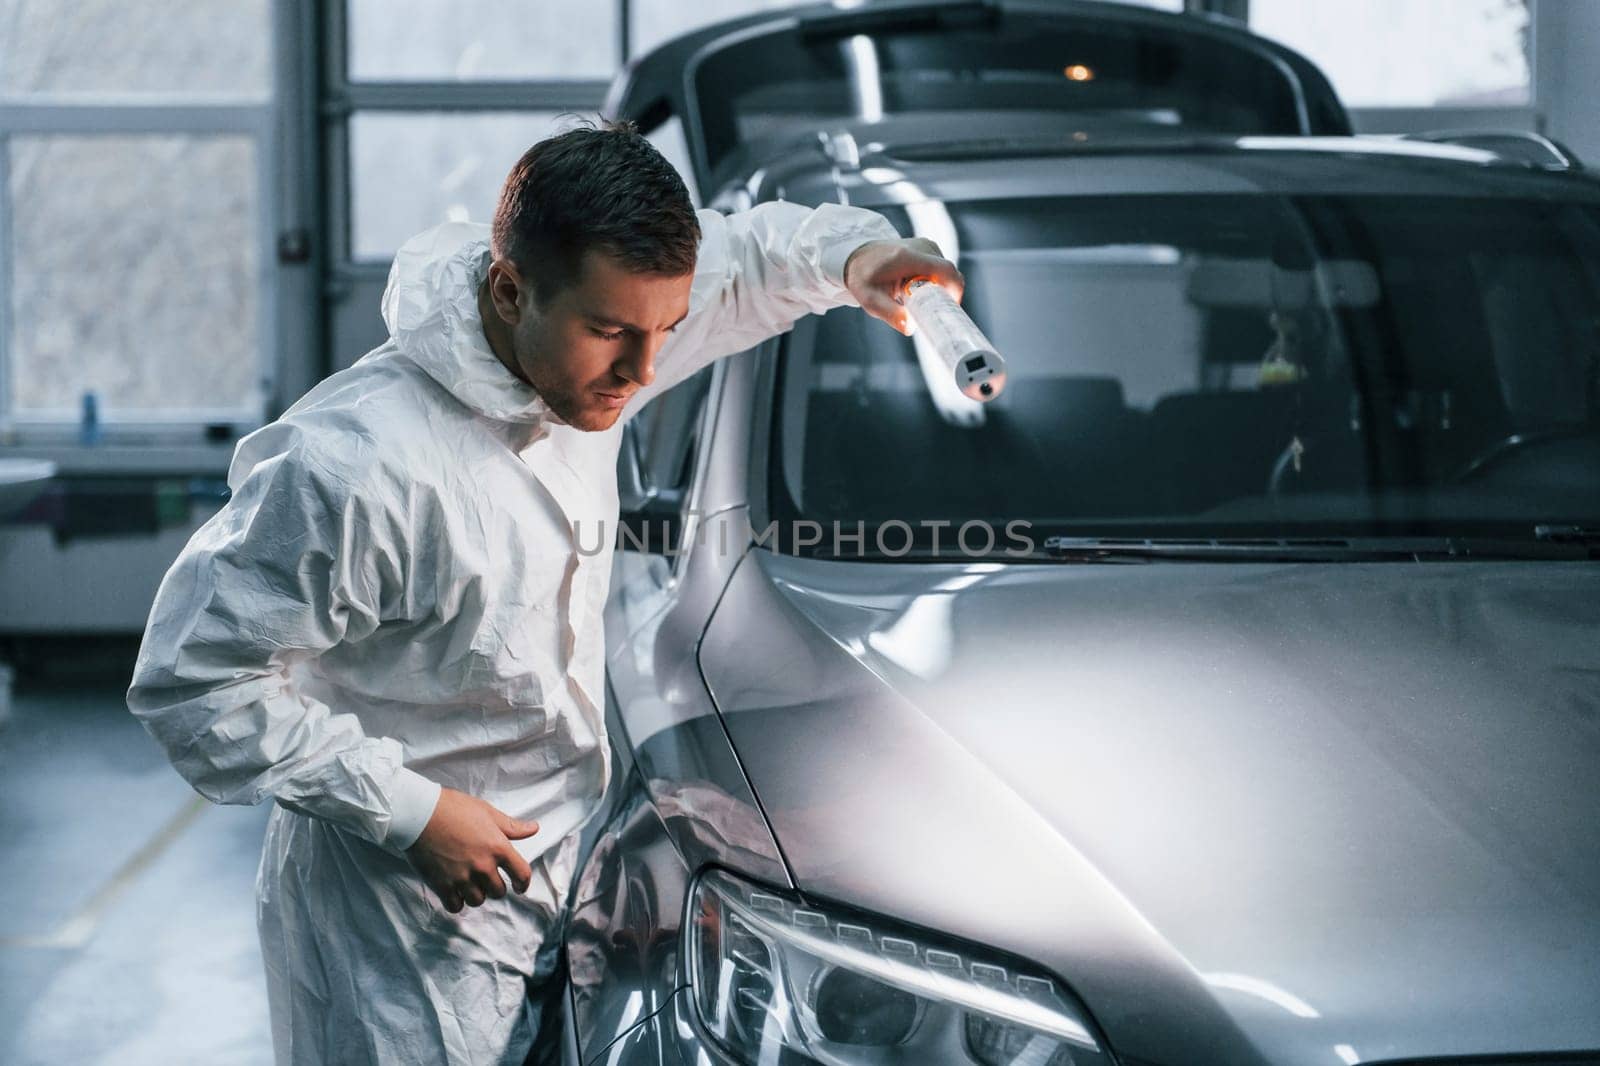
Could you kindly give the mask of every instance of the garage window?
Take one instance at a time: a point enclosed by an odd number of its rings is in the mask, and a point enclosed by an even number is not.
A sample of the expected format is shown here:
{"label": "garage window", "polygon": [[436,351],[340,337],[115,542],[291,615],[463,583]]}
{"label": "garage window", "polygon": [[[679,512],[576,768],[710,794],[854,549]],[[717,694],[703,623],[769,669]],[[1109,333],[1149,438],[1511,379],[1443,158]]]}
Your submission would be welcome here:
{"label": "garage window", "polygon": [[620,65],[619,11],[615,3],[532,3],[509,5],[500,0],[349,0],[349,74],[351,81],[519,81],[534,77],[545,79],[608,79]]}
{"label": "garage window", "polygon": [[208,0],[178,5],[150,0],[83,0],[67,5],[39,0],[0,0],[0,299],[0,428],[8,442],[48,441],[72,433],[91,393],[108,441],[192,435],[200,425],[259,423],[272,376],[272,272],[270,268],[273,62],[268,0]]}
{"label": "garage window", "polygon": [[1335,3],[1307,3],[1303,0],[1249,0],[1250,28],[1304,53],[1325,71],[1347,106],[1358,108],[1477,108],[1520,107],[1531,103],[1529,45],[1531,22],[1528,0],[1346,0]]}
{"label": "garage window", "polygon": [[351,239],[353,258],[359,261],[385,261],[411,236],[442,221],[489,222],[509,169],[529,146],[557,130],[556,115],[548,111],[461,114],[444,111],[400,111],[396,112],[358,112],[350,118],[349,133],[352,202]]}
{"label": "garage window", "polygon": [[503,4],[480,0],[440,5],[436,0],[348,0],[327,8],[326,36],[334,42],[321,110],[325,124],[336,273],[357,277],[385,270],[396,249],[410,236],[444,221],[488,222],[507,174],[527,147],[569,124],[575,116],[594,117],[623,53],[619,4],[527,5],[509,19]]}

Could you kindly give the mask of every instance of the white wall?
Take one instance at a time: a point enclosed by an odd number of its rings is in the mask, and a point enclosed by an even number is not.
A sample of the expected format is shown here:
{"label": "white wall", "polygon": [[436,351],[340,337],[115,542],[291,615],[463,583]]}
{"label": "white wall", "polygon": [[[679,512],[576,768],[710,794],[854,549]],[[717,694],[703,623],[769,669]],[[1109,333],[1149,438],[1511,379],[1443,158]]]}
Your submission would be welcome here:
{"label": "white wall", "polygon": [[1595,0],[1538,0],[1535,9],[1535,103],[1545,118],[1545,132],[1568,145],[1590,167],[1600,167],[1600,78],[1600,3]]}

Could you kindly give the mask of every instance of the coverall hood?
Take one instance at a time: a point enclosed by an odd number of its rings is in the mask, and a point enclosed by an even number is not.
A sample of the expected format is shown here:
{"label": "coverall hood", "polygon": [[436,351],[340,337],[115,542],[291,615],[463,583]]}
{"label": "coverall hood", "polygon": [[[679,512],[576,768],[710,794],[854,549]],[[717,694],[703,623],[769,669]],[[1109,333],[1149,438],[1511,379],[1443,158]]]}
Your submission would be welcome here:
{"label": "coverall hood", "polygon": [[505,422],[532,423],[543,421],[564,424],[532,387],[512,374],[494,353],[485,336],[478,304],[478,291],[492,258],[486,225],[448,221],[423,232],[406,242],[396,254],[382,301],[382,314],[396,347],[474,413]]}

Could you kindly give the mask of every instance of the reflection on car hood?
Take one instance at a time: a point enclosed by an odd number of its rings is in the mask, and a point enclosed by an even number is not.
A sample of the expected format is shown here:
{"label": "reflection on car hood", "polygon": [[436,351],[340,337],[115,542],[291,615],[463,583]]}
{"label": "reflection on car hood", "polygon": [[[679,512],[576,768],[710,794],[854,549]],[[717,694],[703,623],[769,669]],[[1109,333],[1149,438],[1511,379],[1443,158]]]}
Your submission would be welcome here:
{"label": "reflection on car hood", "polygon": [[905,566],[799,560],[755,551],[736,576],[703,645],[703,664],[738,750],[801,888],[1033,957],[1076,987],[1125,1056],[1283,1064],[1600,1047],[1600,567],[1592,563],[1162,564],[1143,566]]}

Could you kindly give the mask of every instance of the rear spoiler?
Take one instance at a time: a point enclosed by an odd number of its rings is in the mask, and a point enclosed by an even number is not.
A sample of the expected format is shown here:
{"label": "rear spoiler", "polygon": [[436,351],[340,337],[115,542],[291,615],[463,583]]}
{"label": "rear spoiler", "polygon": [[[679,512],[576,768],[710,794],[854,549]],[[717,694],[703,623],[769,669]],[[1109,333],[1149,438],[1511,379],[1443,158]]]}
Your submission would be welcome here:
{"label": "rear spoiler", "polygon": [[1520,162],[1540,169],[1560,171],[1580,171],[1585,168],[1576,154],[1560,142],[1537,133],[1524,131],[1458,130],[1443,130],[1404,135],[1401,139],[1430,143],[1453,145],[1488,151],[1508,161]]}

